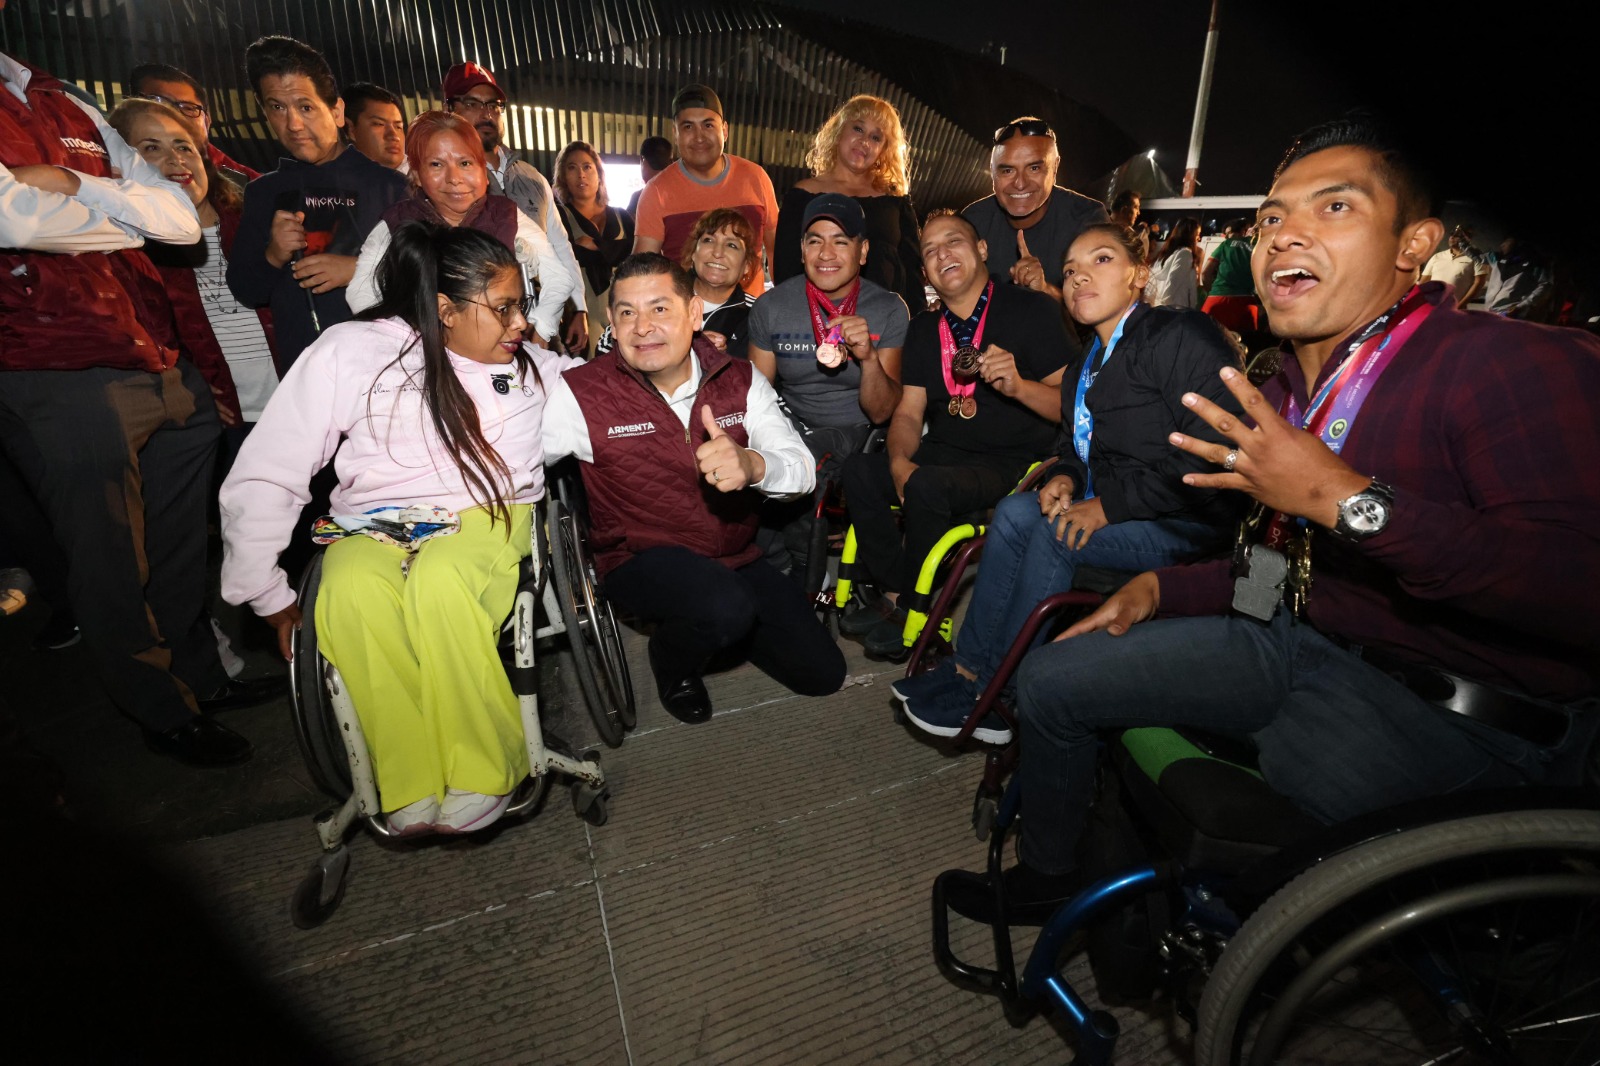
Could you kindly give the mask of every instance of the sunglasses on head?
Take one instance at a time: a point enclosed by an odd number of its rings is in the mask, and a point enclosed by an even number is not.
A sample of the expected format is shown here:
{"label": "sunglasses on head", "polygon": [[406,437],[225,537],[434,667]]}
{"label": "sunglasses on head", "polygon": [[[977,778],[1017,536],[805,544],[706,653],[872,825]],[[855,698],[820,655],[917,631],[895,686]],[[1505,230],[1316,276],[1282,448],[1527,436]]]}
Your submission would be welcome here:
{"label": "sunglasses on head", "polygon": [[1000,145],[1014,136],[1034,137],[1045,136],[1055,139],[1055,133],[1048,123],[1039,119],[1025,119],[1009,123],[994,130],[993,145]]}

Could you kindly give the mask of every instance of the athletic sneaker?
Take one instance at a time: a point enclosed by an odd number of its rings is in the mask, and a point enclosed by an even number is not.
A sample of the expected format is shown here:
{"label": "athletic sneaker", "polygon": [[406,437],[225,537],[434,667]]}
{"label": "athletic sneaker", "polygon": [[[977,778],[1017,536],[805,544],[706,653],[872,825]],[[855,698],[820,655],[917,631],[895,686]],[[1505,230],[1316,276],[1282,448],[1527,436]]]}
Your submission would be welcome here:
{"label": "athletic sneaker", "polygon": [[396,810],[387,813],[386,817],[389,827],[403,837],[428,832],[434,829],[440,810],[437,799],[430,795]]}
{"label": "athletic sneaker", "polygon": [[[941,737],[953,737],[957,735],[974,708],[979,695],[976,683],[957,675],[958,683],[947,686],[922,699],[912,698],[905,703],[905,714],[912,724],[930,735]],[[982,743],[1001,745],[1010,743],[1013,733],[999,714],[990,711],[973,732],[972,737]]]}
{"label": "athletic sneaker", "polygon": [[493,824],[504,814],[510,799],[510,795],[487,795],[450,788],[440,810],[437,827],[440,832],[453,833],[463,833],[479,831]]}
{"label": "athletic sneaker", "polygon": [[903,704],[913,699],[926,699],[961,679],[952,656],[941,656],[932,669],[916,675],[899,679],[891,684],[891,690],[896,698]]}

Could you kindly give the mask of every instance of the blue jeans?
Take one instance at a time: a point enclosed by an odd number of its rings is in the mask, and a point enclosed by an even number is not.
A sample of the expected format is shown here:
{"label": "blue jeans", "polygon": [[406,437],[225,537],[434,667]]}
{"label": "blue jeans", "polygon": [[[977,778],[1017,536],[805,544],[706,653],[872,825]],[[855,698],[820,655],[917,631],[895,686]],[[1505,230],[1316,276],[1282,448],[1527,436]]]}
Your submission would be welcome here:
{"label": "blue jeans", "polygon": [[1386,675],[1283,611],[1267,626],[1243,617],[1180,618],[1141,623],[1119,638],[1100,632],[1050,644],[1030,654],[1018,672],[1023,827],[1020,853],[1026,863],[1048,873],[1067,873],[1075,866],[1075,850],[1091,800],[1099,730],[1177,724],[1253,739],[1266,783],[1310,814],[1328,824],[1411,799],[1475,788],[1502,787],[1540,781],[1552,751],[1431,705]]}
{"label": "blue jeans", "polygon": [[1232,531],[1199,521],[1176,519],[1114,523],[1095,532],[1084,547],[1076,551],[1056,539],[1053,523],[1040,514],[1037,492],[1013,494],[1000,501],[987,532],[977,582],[955,646],[955,662],[975,674],[980,687],[988,684],[1035,605],[1048,596],[1071,589],[1077,565],[1138,572],[1160,568],[1214,553],[1227,543]]}

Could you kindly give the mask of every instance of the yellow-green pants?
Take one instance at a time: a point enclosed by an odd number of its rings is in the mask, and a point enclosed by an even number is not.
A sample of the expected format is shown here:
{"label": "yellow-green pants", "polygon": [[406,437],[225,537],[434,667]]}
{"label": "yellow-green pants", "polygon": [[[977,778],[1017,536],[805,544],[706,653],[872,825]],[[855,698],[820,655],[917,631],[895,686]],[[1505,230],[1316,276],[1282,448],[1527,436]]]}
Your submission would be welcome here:
{"label": "yellow-green pants", "polygon": [[488,512],[478,507],[460,512],[461,530],[425,543],[414,557],[407,577],[400,572],[405,552],[362,535],[337,541],[327,549],[314,615],[322,653],[340,670],[365,733],[384,811],[393,811],[430,795],[443,800],[447,787],[489,795],[508,794],[529,771],[519,709],[497,649],[498,632],[513,603],[520,560],[530,554],[530,505],[512,506],[510,530],[503,521],[491,526]]}

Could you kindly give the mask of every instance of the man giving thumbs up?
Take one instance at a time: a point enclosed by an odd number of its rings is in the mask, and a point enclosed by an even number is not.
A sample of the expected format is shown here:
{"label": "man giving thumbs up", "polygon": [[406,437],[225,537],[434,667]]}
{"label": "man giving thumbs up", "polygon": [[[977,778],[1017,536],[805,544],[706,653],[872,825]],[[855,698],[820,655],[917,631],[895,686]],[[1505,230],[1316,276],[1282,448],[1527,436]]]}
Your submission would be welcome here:
{"label": "man giving thumbs up", "polygon": [[767,377],[694,335],[703,318],[691,277],[658,253],[642,253],[622,261],[607,292],[616,345],[612,353],[566,372],[552,387],[542,426],[546,461],[577,457],[589,501],[590,543],[608,600],[620,611],[655,625],[648,652],[663,708],[684,723],[706,722],[712,712],[702,675],[714,655],[737,646],[756,666],[800,695],[827,695],[842,685],[846,663],[797,586],[768,564],[753,541],[763,498],[810,493],[816,480],[810,452],[781,410]]}
{"label": "man giving thumbs up", "polygon": [[1044,120],[1024,116],[996,129],[989,163],[994,195],[975,202],[961,212],[976,228],[989,249],[988,270],[997,279],[1047,293],[1060,302],[1063,258],[1068,248],[1087,226],[1108,221],[1101,202],[1055,184],[1061,157],[1055,133]]}

